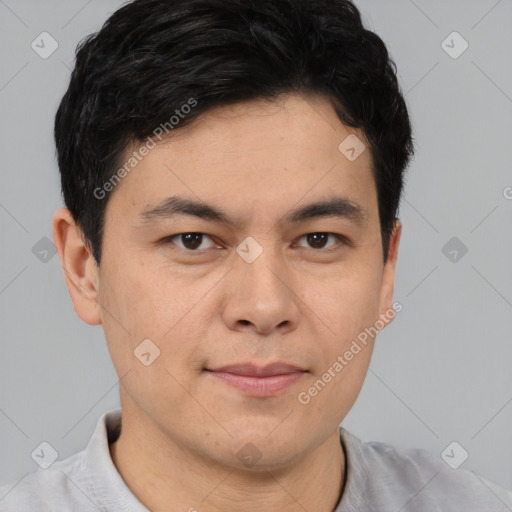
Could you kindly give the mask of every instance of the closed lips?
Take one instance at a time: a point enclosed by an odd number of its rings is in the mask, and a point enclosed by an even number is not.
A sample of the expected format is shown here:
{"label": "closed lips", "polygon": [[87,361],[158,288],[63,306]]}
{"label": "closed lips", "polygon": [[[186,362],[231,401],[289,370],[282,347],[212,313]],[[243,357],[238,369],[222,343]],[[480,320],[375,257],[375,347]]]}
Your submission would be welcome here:
{"label": "closed lips", "polygon": [[207,371],[229,373],[242,376],[261,377],[261,378],[279,375],[285,375],[300,372],[304,372],[305,370],[297,366],[284,363],[273,363],[265,366],[260,367],[250,364],[241,364],[224,366],[211,369],[206,368]]}
{"label": "closed lips", "polygon": [[249,364],[234,365],[219,367],[212,369],[204,369],[217,380],[230,387],[242,392],[246,395],[254,397],[270,397],[275,396],[298,381],[307,371],[297,366],[283,363],[274,363],[261,367]]}

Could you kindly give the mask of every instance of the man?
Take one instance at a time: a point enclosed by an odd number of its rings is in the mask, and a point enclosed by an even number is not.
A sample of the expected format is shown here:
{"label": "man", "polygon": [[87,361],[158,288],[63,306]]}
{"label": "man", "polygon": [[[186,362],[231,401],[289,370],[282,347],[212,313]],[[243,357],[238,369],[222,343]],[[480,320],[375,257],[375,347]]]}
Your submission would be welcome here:
{"label": "man", "polygon": [[386,47],[375,34],[363,28],[357,7],[344,0],[135,0],[116,11],[99,32],[81,44],[71,82],[56,115],[55,134],[65,205],[53,218],[54,237],[75,311],[85,323],[102,326],[120,383],[121,409],[102,415],[87,449],[0,490],[1,511],[79,510],[84,511],[270,511],[274,512],[425,511],[503,511],[512,509],[512,494],[466,470],[452,470],[439,457],[422,450],[400,450],[383,443],[365,443],[339,426],[357,398],[367,372],[377,332],[391,322],[400,303],[393,302],[394,279],[401,228],[397,215],[404,172],[413,153],[410,121]]}

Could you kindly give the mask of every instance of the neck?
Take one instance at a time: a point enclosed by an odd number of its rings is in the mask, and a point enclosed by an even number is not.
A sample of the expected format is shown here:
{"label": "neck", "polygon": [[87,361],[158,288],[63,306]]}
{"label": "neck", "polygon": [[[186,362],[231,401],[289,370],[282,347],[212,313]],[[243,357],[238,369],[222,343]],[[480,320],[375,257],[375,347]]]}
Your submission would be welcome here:
{"label": "neck", "polygon": [[333,512],[342,494],[345,466],[345,458],[337,430],[321,445],[293,465],[270,471],[259,472],[223,466],[195,452],[175,443],[156,428],[136,428],[136,422],[123,422],[121,434],[117,441],[110,445],[110,453],[114,464],[131,491],[144,506],[153,512],[195,511],[222,512],[226,510],[233,512],[303,512],[308,509],[320,512]]}

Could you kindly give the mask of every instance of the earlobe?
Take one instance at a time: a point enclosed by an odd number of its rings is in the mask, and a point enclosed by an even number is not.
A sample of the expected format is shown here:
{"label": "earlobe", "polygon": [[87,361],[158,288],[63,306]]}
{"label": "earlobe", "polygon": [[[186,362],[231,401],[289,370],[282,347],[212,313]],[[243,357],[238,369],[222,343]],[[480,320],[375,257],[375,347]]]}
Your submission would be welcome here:
{"label": "earlobe", "polygon": [[101,323],[100,306],[98,302],[99,280],[99,270],[91,253],[85,244],[82,231],[75,222],[71,214],[67,208],[61,208],[54,213],[53,220],[53,230],[54,242],[56,246],[66,282],[77,315],[86,323],[92,325],[97,325]]}
{"label": "earlobe", "polygon": [[380,319],[387,325],[391,323],[395,315],[393,311],[393,298],[395,274],[400,238],[401,236],[402,226],[401,222],[397,219],[390,238],[388,258],[384,266],[380,299]]}

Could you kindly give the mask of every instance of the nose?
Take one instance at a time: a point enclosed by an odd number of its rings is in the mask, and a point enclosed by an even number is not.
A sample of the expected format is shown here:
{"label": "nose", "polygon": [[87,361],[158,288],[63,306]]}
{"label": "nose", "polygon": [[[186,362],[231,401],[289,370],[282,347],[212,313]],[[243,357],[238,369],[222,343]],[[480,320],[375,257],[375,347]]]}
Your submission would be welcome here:
{"label": "nose", "polygon": [[264,335],[268,335],[278,330],[281,335],[297,328],[300,315],[299,305],[300,301],[297,288],[300,277],[282,262],[282,257],[269,250],[265,250],[254,262],[248,263],[242,259],[236,262],[234,267],[228,275],[229,281],[226,286],[226,294],[224,301],[223,315],[225,324],[232,330],[249,331]]}

